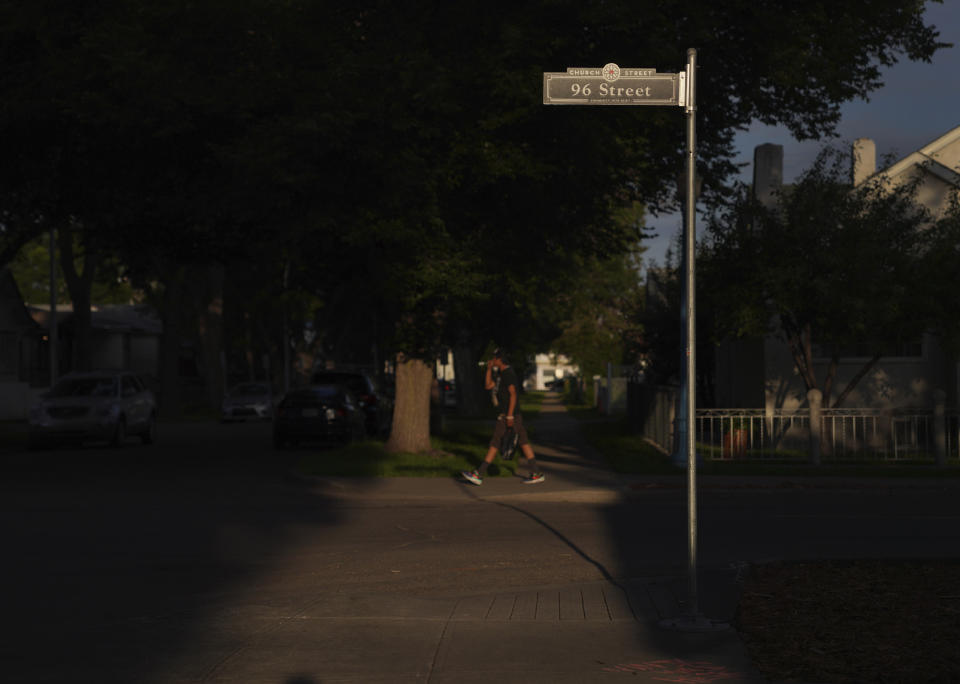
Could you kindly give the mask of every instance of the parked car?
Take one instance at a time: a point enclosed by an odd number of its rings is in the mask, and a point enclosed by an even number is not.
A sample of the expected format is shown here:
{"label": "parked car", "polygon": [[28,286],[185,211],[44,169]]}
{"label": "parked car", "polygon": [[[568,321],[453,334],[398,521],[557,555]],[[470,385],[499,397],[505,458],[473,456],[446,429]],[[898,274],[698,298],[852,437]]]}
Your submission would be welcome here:
{"label": "parked car", "polygon": [[388,394],[380,390],[370,376],[362,372],[327,370],[319,370],[312,375],[312,384],[342,384],[353,394],[366,416],[366,430],[368,435],[383,435],[389,431],[393,413],[394,402]]}
{"label": "parked car", "polygon": [[279,403],[274,421],[273,439],[275,447],[279,449],[302,442],[330,441],[347,442],[365,437],[366,428],[366,415],[358,401],[344,384],[320,384],[289,391]]}
{"label": "parked car", "polygon": [[63,377],[31,409],[29,415],[29,445],[35,447],[54,442],[71,442],[78,443],[95,440],[105,440],[115,447],[121,445],[129,435],[138,435],[146,445],[156,440],[157,405],[154,395],[135,374],[123,371],[74,372]]}
{"label": "parked car", "polygon": [[268,420],[272,418],[274,410],[274,402],[270,385],[266,383],[248,382],[236,385],[229,390],[222,403],[221,420],[227,422],[250,419]]}

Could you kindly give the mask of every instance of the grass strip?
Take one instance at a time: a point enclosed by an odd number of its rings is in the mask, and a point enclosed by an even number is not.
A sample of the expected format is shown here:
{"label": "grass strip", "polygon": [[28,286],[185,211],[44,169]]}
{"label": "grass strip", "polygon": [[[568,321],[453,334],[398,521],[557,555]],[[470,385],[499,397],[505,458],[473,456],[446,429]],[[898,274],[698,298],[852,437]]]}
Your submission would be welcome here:
{"label": "grass strip", "polygon": [[[313,476],[365,477],[454,477],[464,470],[470,470],[479,466],[487,450],[494,423],[493,411],[488,418],[463,418],[446,415],[440,433],[431,437],[432,449],[426,453],[388,453],[381,441],[369,440],[337,448],[314,448],[301,454],[296,467],[301,474]],[[540,412],[544,393],[529,392],[521,395],[521,410],[530,435],[534,439],[536,419]],[[506,461],[497,458],[487,472],[488,477],[511,477],[517,473],[517,460]]]}

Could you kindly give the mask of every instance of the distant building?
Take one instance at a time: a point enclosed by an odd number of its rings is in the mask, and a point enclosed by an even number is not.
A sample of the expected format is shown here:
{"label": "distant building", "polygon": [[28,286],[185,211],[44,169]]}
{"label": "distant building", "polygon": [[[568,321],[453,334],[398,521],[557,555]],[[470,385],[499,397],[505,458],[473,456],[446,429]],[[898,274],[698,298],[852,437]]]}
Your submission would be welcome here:
{"label": "distant building", "polygon": [[[159,318],[146,308],[128,305],[91,306],[91,368],[129,370],[138,374],[150,383],[156,380],[159,374],[160,342],[163,326]],[[61,305],[57,311],[57,324],[60,358],[58,376],[71,371],[70,359],[74,333],[73,311],[71,305]],[[27,309],[39,327],[44,331],[48,330],[50,313],[47,307],[31,306]]]}
{"label": "distant building", "polygon": [[540,353],[535,356],[532,371],[530,375],[531,385],[530,389],[537,390],[547,390],[547,384],[553,381],[578,375],[579,369],[566,357],[559,354]]}
{"label": "distant building", "polygon": [[[14,279],[6,268],[0,271],[0,420],[23,420],[36,398],[50,387],[49,309],[24,305]],[[157,318],[136,307],[128,306],[95,307],[91,314],[91,368],[132,370],[137,373],[151,386],[155,386],[158,378],[162,324]],[[73,311],[68,305],[57,309],[57,378],[72,370],[70,360],[73,341]]]}
{"label": "distant building", "polygon": [[[945,353],[935,336],[918,330],[915,339],[891,349],[858,384],[844,404],[849,408],[897,408],[929,406],[933,404],[933,391],[946,391],[948,404],[956,405],[960,394],[960,370],[956,361]],[[722,408],[795,408],[806,404],[805,388],[786,343],[771,334],[767,337],[723,342],[717,349],[715,383],[716,406]],[[868,139],[854,141],[854,163],[851,180],[857,186],[880,173],[895,183],[919,179],[918,201],[936,217],[943,214],[952,191],[960,188],[960,130],[960,126],[878,172],[874,142]],[[759,200],[770,202],[782,179],[782,147],[768,144],[757,147],[755,158],[754,189]],[[842,389],[868,359],[851,350],[852,355],[841,358],[834,386]],[[824,355],[813,360],[817,377],[824,377],[830,358]]]}

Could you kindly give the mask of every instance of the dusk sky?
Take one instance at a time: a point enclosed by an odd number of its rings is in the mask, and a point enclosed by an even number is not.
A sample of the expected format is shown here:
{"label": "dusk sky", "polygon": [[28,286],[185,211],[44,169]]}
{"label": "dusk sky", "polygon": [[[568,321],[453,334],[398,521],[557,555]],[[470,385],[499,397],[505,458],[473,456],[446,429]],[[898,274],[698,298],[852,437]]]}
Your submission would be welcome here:
{"label": "dusk sky", "polygon": [[[843,117],[837,129],[837,137],[829,142],[842,147],[861,137],[872,138],[876,145],[878,166],[885,155],[892,154],[899,160],[960,125],[960,0],[947,0],[942,4],[929,4],[925,16],[940,32],[939,40],[956,46],[939,50],[930,63],[902,61],[883,74],[884,87],[872,93],[868,102],[854,101],[842,107]],[[784,182],[790,183],[810,164],[826,141],[797,142],[786,129],[757,124],[737,137],[737,163],[746,163],[741,176],[748,183],[752,177],[753,150],[758,145],[770,142],[784,147]],[[679,213],[648,218],[648,226],[660,235],[646,243],[645,263],[663,264],[667,248],[677,240],[682,222]],[[709,64],[700,64],[699,78],[709,78]],[[698,218],[698,235],[703,222]]]}

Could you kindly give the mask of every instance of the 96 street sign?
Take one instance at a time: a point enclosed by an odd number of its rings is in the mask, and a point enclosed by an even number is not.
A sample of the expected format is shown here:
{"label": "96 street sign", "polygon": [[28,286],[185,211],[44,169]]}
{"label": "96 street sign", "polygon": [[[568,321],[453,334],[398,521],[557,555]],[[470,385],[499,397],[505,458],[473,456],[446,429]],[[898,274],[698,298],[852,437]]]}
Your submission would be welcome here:
{"label": "96 street sign", "polygon": [[684,74],[658,73],[653,69],[621,68],[611,63],[601,68],[568,68],[566,72],[545,72],[543,84],[543,103],[560,105],[684,105],[683,89]]}

